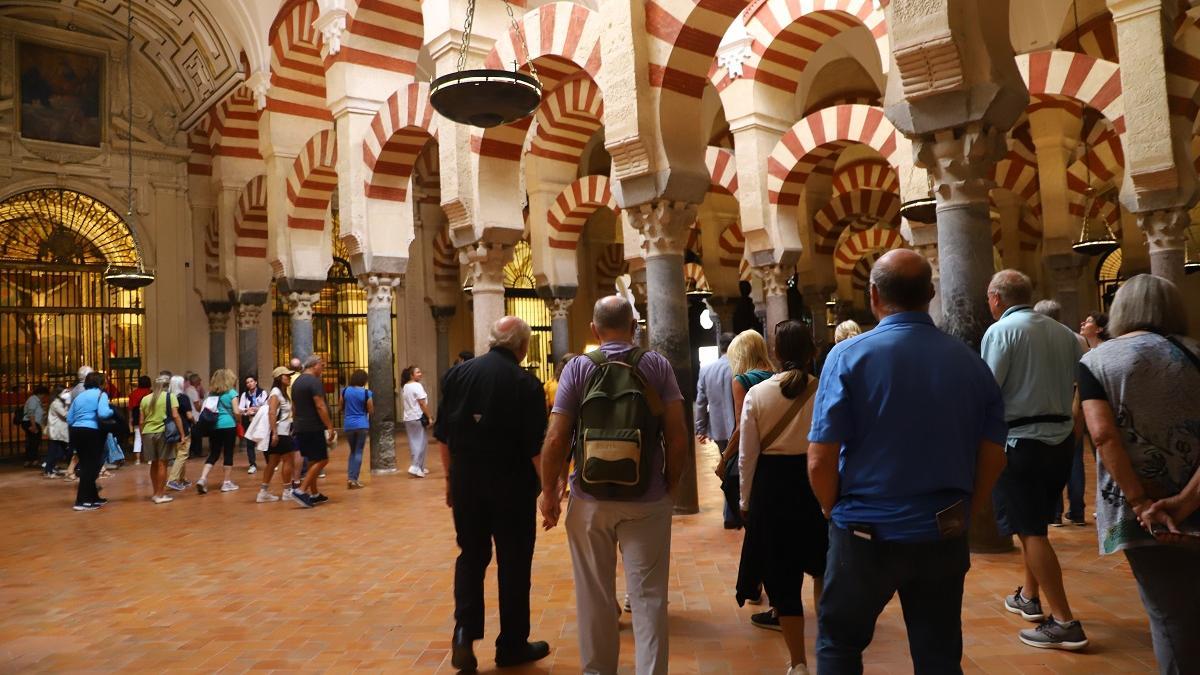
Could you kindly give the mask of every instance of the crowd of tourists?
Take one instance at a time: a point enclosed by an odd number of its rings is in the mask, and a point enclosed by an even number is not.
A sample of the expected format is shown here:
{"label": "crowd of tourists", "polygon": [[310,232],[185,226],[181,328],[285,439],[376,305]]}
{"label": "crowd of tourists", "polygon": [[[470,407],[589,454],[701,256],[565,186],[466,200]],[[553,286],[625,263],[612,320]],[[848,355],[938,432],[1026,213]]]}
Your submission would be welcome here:
{"label": "crowd of tourists", "polygon": [[[1033,624],[1015,637],[1031,647],[1080,651],[1090,642],[1070,603],[1048,527],[1085,523],[1084,453],[1094,451],[1097,477],[1093,515],[1100,553],[1125,555],[1149,617],[1155,654],[1162,673],[1200,673],[1200,585],[1192,578],[1200,565],[1200,347],[1189,337],[1183,300],[1172,282],[1149,274],[1132,277],[1117,291],[1109,314],[1089,313],[1077,333],[1058,321],[1061,308],[1053,300],[1035,303],[1028,276],[1008,269],[994,275],[986,293],[993,320],[977,349],[937,328],[927,310],[934,293],[929,262],[909,250],[896,250],[881,257],[870,273],[870,306],[879,323],[868,331],[851,321],[837,326],[833,346],[819,354],[807,324],[786,320],[773,328],[771,345],[756,331],[720,337],[721,358],[699,371],[694,429],[688,430],[683,396],[668,358],[638,346],[636,317],[627,299],[611,295],[596,302],[590,327],[598,349],[561,359],[557,377],[544,385],[520,365],[529,354],[531,329],[521,318],[506,315],[491,327],[489,352],[463,355],[444,376],[435,420],[416,366],[402,372],[403,421],[411,448],[410,476],[426,477],[426,432],[430,431],[442,461],[459,552],[454,572],[453,666],[467,673],[479,667],[473,644],[484,637],[484,580],[495,546],[500,600],[495,662],[504,667],[544,659],[552,648],[530,638],[530,586],[538,519],[547,531],[564,521],[574,580],[581,671],[606,675],[618,672],[620,615],[631,611],[638,674],[663,674],[668,668],[668,592],[674,495],[685,471],[693,435],[717,445],[726,529],[743,531],[733,602],[765,605],[750,621],[783,634],[790,675],[810,673],[802,588],[808,576],[817,623],[816,668],[824,675],[860,672],[881,610],[899,594],[915,673],[962,673],[962,599],[971,560],[967,532],[974,529],[1018,537],[1024,564],[1014,591],[996,603]],[[143,378],[130,398],[128,421],[112,406],[99,373],[83,368],[77,386],[54,394],[39,388],[22,411],[28,437],[48,436],[47,476],[69,458],[79,481],[74,509],[93,510],[105,504],[97,485],[111,438],[131,429],[136,456],[150,465],[156,504],[191,486],[203,496],[218,460],[222,461],[221,492],[239,489],[231,473],[237,438],[242,437],[252,475],[264,457],[257,502],[289,500],[308,508],[327,500],[318,488],[334,437],[319,355],[274,369],[269,388],[248,377],[240,393],[233,372],[218,369],[205,387],[194,374]],[[374,403],[365,372],[357,371],[341,395],[349,450],[347,488],[356,489]],[[184,475],[187,458],[202,437],[210,443],[203,470],[193,485]],[[616,597],[617,562],[625,569],[625,601]]]}
{"label": "crowd of tourists", "polygon": [[[55,392],[51,402],[49,388],[39,385],[13,417],[26,436],[26,466],[40,469],[44,477],[77,483],[74,511],[96,511],[108,503],[97,481],[124,466],[149,465],[153,504],[167,504],[177,499],[174,495],[192,489],[200,496],[212,489],[230,493],[241,489],[232,471],[239,442],[247,457],[247,475],[258,475],[257,503],[288,501],[308,509],[329,500],[318,487],[337,437],[322,375],[326,364],[321,356],[313,355],[273,369],[269,387],[261,387],[256,376],[246,376],[239,391],[237,376],[228,369],[216,369],[206,385],[198,373],[176,375],[164,370],[153,379],[141,375],[123,407],[114,405],[103,374],[85,365],[78,370],[78,383]],[[374,407],[366,371],[356,369],[340,392],[342,430],[348,443],[347,489],[361,489],[360,475]],[[426,478],[424,429],[432,424],[420,369],[414,366],[404,370],[403,411],[412,457],[409,475]],[[205,457],[202,469],[194,482],[186,477],[188,457]],[[212,473],[219,461],[221,468],[219,485]],[[40,456],[41,440],[47,440],[45,457]],[[272,486],[278,475],[278,491]]]}

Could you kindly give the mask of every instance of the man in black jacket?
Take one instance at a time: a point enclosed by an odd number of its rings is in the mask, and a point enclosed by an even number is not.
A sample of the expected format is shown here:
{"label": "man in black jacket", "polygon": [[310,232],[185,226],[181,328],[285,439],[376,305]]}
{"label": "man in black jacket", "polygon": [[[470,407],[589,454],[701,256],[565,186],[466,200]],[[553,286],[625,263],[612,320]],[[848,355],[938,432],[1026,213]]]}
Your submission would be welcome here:
{"label": "man in black jacket", "polygon": [[547,642],[529,642],[529,600],[531,565],[536,535],[535,522],[536,499],[540,489],[540,448],[547,423],[541,382],[519,366],[528,352],[531,329],[520,317],[504,316],[491,327],[489,353],[454,366],[445,376],[434,436],[439,445],[447,479],[446,504],[452,508],[458,546],[462,549],[455,567],[455,628],[453,638],[452,664],[461,671],[474,671],[478,664],[471,643],[483,638],[484,620],[483,583],[495,540],[498,574],[501,631],[496,641],[496,663],[503,667],[534,661],[550,654]]}

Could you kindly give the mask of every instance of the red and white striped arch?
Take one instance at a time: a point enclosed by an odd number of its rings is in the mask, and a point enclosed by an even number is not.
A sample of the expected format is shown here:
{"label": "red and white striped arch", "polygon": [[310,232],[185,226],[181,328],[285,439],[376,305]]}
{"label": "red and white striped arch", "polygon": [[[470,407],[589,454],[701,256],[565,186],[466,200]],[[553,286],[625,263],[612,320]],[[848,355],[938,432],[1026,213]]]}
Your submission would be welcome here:
{"label": "red and white striped arch", "polygon": [[268,92],[267,110],[319,120],[333,120],[326,103],[324,59],[321,54],[321,34],[312,26],[319,13],[316,0],[289,0],[280,11],[271,28],[269,43],[271,51],[271,86]]}
{"label": "red and white striped arch", "polygon": [[[1018,240],[1020,251],[1036,251],[1041,242],[1042,238],[1042,229],[1033,209],[1032,204],[1040,204],[1040,197],[1036,188],[1028,198],[1017,195],[1024,203],[1018,224]],[[1001,224],[997,217],[993,222],[993,245],[1001,250],[1002,234]],[[998,214],[999,210],[995,201],[996,193],[1000,190],[1007,190],[1001,186],[997,186],[988,197],[992,213]]]}
{"label": "red and white striped arch", "polygon": [[687,292],[696,291],[711,291],[711,287],[706,276],[702,265],[698,263],[685,263],[684,268],[685,288]]}
{"label": "red and white striped arch", "polygon": [[228,96],[213,107],[209,113],[213,143],[213,155],[220,157],[225,157],[260,160],[258,127],[260,114],[255,105],[254,94],[249,88],[243,85],[236,88]]}
{"label": "red and white striped arch", "polygon": [[735,222],[731,224],[722,231],[718,239],[718,264],[722,267],[738,270],[744,258],[745,238],[739,224]]}
{"label": "red and white striped arch", "polygon": [[617,243],[610,243],[601,248],[595,260],[595,283],[597,297],[604,297],[615,293],[615,279],[628,272],[628,263],[625,259],[623,246]]}
{"label": "red and white striped arch", "polygon": [[895,168],[882,159],[868,158],[849,163],[835,170],[832,183],[832,193],[835,197],[843,193],[864,189],[900,193],[900,184],[898,174]]}
{"label": "red and white striped arch", "polygon": [[795,124],[777,143],[768,160],[768,197],[771,204],[794,205],[798,203],[807,176],[819,169],[830,170],[824,163],[850,144],[861,143],[873,148],[890,164],[897,166],[901,147],[907,147],[908,143],[885,117],[882,108],[860,105],[838,105],[807,116]]}
{"label": "red and white striped arch", "polygon": [[[882,64],[889,59],[887,29],[883,9],[875,9],[873,0],[768,0],[756,7],[746,24],[746,30],[753,39],[754,57],[743,68],[745,75],[757,82],[790,94],[796,91],[805,67],[820,47],[846,30],[864,26],[875,39]],[[727,78],[717,82],[718,91],[728,84]]]}
{"label": "red and white striped arch", "polygon": [[424,149],[418,156],[414,164],[413,181],[413,187],[420,186],[420,197],[416,200],[420,203],[441,204],[441,188],[439,174],[439,154],[436,139],[431,143],[427,144]]}
{"label": "red and white striped arch", "polygon": [[1184,17],[1174,36],[1173,44],[1167,47],[1164,53],[1167,76],[1168,101],[1171,113],[1194,121],[1200,113],[1200,18]]}
{"label": "red and white striped arch", "polygon": [[619,209],[611,192],[608,178],[600,175],[590,175],[578,179],[564,189],[555,200],[548,213],[549,231],[549,247],[557,249],[576,251],[581,233],[588,219],[600,208],[605,207],[618,214]]}
{"label": "red and white striped arch", "polygon": [[880,224],[886,227],[895,227],[899,220],[900,196],[893,192],[864,189],[843,193],[833,198],[814,215],[812,225],[814,237],[813,242],[814,251],[821,254],[832,254],[837,247],[839,238],[847,227],[858,230],[864,230]]}
{"label": "red and white striped arch", "polygon": [[337,53],[329,56],[327,60],[329,64],[342,62],[410,75],[415,75],[418,55],[423,42],[423,19],[419,0],[346,0],[348,15],[341,46]]}
{"label": "red and white striped arch", "polygon": [[887,251],[872,251],[863,255],[855,266],[851,274],[851,287],[855,299],[862,297],[868,287],[870,272],[876,263]]}
{"label": "red and white striped arch", "polygon": [[834,257],[834,270],[836,275],[849,277],[860,260],[865,254],[876,251],[886,251],[905,246],[898,229],[883,227],[874,227],[867,230],[850,235],[841,242]]}
{"label": "red and white striped arch", "polygon": [[288,228],[323,231],[332,194],[337,187],[336,159],[337,155],[336,136],[333,130],[324,130],[314,135],[304,146],[294,162],[292,171],[287,180],[288,212]]}
{"label": "red and white striped arch", "polygon": [[1044,96],[1060,96],[1075,100],[1100,112],[1112,125],[1118,134],[1123,134],[1125,129],[1124,112],[1119,66],[1115,63],[1105,61],[1080,53],[1055,50],[1047,50],[1016,55],[1017,66],[1029,90],[1031,100],[1035,101]]}
{"label": "red and white striped arch", "polygon": [[726,193],[736,197],[738,184],[734,152],[725,148],[709,145],[706,150],[706,163],[711,179],[711,191]]}
{"label": "red and white striped arch", "polygon": [[536,130],[531,143],[530,153],[536,156],[574,166],[578,163],[585,146],[602,125],[604,117],[603,101],[599,88],[589,77],[580,76],[565,80],[543,101],[536,114]]}
{"label": "red and white striped arch", "polygon": [[425,83],[412,83],[392,94],[376,114],[363,140],[363,157],[367,173],[365,189],[369,198],[391,201],[404,201],[407,197],[408,184],[416,161],[425,146],[437,133],[432,123],[433,109],[429,102],[429,86]]}
{"label": "red and white striped arch", "polygon": [[1069,200],[1068,210],[1072,217],[1076,219],[1081,223],[1086,211],[1088,216],[1098,218],[1107,224],[1119,238],[1121,233],[1120,207],[1113,199],[1093,198],[1089,209],[1087,203],[1087,185],[1086,180],[1082,175],[1068,174],[1067,181],[1068,196]]}
{"label": "red and white striped arch", "polygon": [[240,257],[265,259],[267,255],[268,228],[266,176],[260,175],[251,179],[240,193],[234,217],[235,247],[235,254]]}
{"label": "red and white striped arch", "polygon": [[[600,40],[602,28],[599,16],[583,5],[570,2],[552,2],[527,12],[519,19],[517,29],[510,28],[495,44],[483,63],[485,68],[512,70],[514,63],[527,72],[526,63],[534,59],[546,89],[553,89],[558,80],[570,73],[552,60],[543,65],[541,57],[551,56],[568,61],[586,72],[595,80],[599,77],[601,54]],[[521,30],[530,53],[526,54],[516,30]]]}
{"label": "red and white striped arch", "polygon": [[188,134],[188,145],[190,152],[187,165],[188,175],[193,176],[212,176],[212,169],[213,151],[211,137],[211,120],[209,116],[204,116],[200,121]]}
{"label": "red and white striped arch", "polygon": [[1081,23],[1077,30],[1073,27],[1060,38],[1058,45],[1059,50],[1083,53],[1092,57],[1119,64],[1118,47],[1115,26],[1110,12],[1104,10]]}
{"label": "red and white striped arch", "polygon": [[457,287],[461,282],[459,265],[456,251],[450,239],[447,229],[443,226],[434,237],[432,250],[433,276],[436,284],[448,287]]}
{"label": "red and white striped arch", "polygon": [[746,8],[748,0],[646,0],[645,5],[645,26],[650,40],[649,61],[649,81],[651,86],[698,99],[703,93],[721,39],[730,25]]}

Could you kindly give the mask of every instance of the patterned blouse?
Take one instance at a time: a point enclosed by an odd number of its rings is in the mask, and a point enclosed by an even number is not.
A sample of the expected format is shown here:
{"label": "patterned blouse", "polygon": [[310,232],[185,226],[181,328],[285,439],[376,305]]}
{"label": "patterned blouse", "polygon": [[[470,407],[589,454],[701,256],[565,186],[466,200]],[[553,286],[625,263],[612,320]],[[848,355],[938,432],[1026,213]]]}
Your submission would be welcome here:
{"label": "patterned blouse", "polygon": [[[1148,497],[1158,499],[1178,494],[1200,467],[1200,395],[1200,371],[1181,349],[1160,335],[1147,333],[1109,340],[1085,355],[1080,361],[1079,386],[1081,400],[1105,400],[1111,405],[1124,447]],[[1120,488],[1101,460],[1097,463],[1097,527],[1100,554],[1111,554],[1126,548],[1157,545],[1156,541],[1139,523]],[[1200,515],[1200,511],[1179,525],[1181,530],[1200,532]],[[1177,336],[1177,341],[1197,355],[1200,349],[1194,340]]]}

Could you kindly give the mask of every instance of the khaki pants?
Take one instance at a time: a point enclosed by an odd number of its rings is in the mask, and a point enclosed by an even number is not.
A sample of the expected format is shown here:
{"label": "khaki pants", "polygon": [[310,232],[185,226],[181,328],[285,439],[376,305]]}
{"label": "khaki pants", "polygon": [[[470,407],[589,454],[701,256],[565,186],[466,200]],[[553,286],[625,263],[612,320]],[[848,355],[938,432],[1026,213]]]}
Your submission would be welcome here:
{"label": "khaki pants", "polygon": [[191,437],[186,435],[176,447],[175,457],[170,469],[169,477],[169,481],[178,481],[182,480],[189,453]]}
{"label": "khaki pants", "polygon": [[627,587],[632,612],[637,675],[664,675],[668,670],[668,624],[667,601],[673,504],[669,496],[655,502],[603,502],[571,496],[567,512],[566,524],[574,574],[582,672],[588,675],[613,675],[617,672],[620,642],[615,583],[618,545],[624,562]]}

